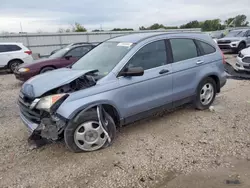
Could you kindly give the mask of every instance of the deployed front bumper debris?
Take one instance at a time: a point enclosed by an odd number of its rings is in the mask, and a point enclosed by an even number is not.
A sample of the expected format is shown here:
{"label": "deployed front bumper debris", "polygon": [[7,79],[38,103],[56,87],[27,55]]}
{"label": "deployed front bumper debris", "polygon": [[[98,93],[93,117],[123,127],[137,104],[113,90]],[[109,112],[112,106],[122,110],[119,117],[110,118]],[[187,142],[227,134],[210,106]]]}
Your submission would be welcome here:
{"label": "deployed front bumper debris", "polygon": [[52,142],[60,139],[60,135],[61,135],[66,125],[66,121],[60,119],[56,117],[52,117],[55,119],[53,121],[52,118],[43,118],[38,126],[32,133],[28,140],[28,142],[32,149],[33,148],[37,148]]}

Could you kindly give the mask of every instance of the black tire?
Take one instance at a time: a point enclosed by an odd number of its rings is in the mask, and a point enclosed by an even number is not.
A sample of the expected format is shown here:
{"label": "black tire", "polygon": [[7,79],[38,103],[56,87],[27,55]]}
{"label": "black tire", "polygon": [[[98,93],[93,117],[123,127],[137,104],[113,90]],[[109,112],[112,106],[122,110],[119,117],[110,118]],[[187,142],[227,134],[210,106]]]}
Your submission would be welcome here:
{"label": "black tire", "polygon": [[[64,139],[67,147],[72,151],[76,153],[82,152],[86,152],[85,151],[78,147],[74,140],[74,135],[76,130],[82,123],[90,121],[97,121],[98,123],[98,118],[96,110],[89,110],[91,111],[87,111],[82,115],[78,118],[71,121],[69,123],[65,129],[64,132]],[[110,144],[107,140],[106,143],[100,149],[106,148],[112,144],[114,139],[116,135],[116,126],[113,119],[109,114],[105,113],[105,116],[108,123],[107,126],[107,132],[108,132],[111,139],[111,143]]]}
{"label": "black tire", "polygon": [[[201,84],[199,84],[196,92],[196,96],[194,101],[194,105],[196,109],[200,110],[204,110],[209,108],[213,102],[215,98],[217,91],[216,87],[216,83],[214,79],[210,77],[208,77],[206,78],[199,83]],[[202,104],[200,95],[203,87],[204,86],[207,84],[211,84],[211,85],[213,88],[213,95],[210,102],[207,104],[206,105]]]}
{"label": "black tire", "polygon": [[18,66],[22,64],[23,62],[19,60],[13,60],[11,61],[10,61],[8,65],[8,69],[9,69],[11,73],[15,73],[14,72],[18,67]]}
{"label": "black tire", "polygon": [[40,74],[54,70],[56,69],[52,67],[45,67],[41,69]]}
{"label": "black tire", "polygon": [[238,47],[237,49],[237,53],[238,53],[242,50],[246,48],[246,44],[242,42],[241,42]]}

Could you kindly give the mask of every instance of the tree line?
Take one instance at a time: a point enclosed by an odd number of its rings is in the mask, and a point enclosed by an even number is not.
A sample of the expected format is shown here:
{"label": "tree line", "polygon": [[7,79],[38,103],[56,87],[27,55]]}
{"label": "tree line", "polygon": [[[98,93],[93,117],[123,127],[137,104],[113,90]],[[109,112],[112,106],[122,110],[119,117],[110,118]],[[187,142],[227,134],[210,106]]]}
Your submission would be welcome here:
{"label": "tree line", "polygon": [[[210,31],[223,30],[227,28],[234,27],[245,27],[249,26],[249,22],[247,20],[247,16],[243,14],[242,15],[238,15],[234,17],[228,18],[227,20],[223,21],[219,19],[215,19],[202,21],[194,20],[180,26],[166,26],[162,24],[156,23],[148,27],[143,26],[139,27],[139,30],[148,30],[169,29],[182,29],[201,28],[203,32],[204,31]],[[58,30],[59,33],[68,32],[87,32],[87,29],[82,25],[78,23],[76,23],[72,26],[71,30],[70,28],[66,29],[62,29],[62,28]],[[135,29],[129,28],[115,28],[111,30],[109,31],[132,31]],[[100,32],[105,31],[101,29],[97,29],[91,31],[96,32]]]}

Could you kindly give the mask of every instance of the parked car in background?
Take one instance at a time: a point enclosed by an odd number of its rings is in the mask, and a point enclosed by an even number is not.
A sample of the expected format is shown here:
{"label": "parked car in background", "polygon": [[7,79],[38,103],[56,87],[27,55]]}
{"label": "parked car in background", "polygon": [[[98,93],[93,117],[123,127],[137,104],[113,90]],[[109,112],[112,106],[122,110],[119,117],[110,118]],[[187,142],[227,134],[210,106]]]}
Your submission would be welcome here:
{"label": "parked car in background", "polygon": [[12,72],[14,72],[17,67],[21,64],[26,63],[31,63],[33,60],[32,55],[32,51],[31,51],[21,43],[0,43],[0,68],[7,69],[8,69]]}
{"label": "parked car in background", "polygon": [[98,45],[94,43],[82,42],[78,42],[76,43],[71,43],[68,45],[59,49],[53,50],[50,55],[52,55],[58,51],[64,48],[68,48],[76,45],[84,45],[85,44]]}
{"label": "parked car in background", "polygon": [[25,63],[18,67],[14,73],[17,79],[23,81],[25,81],[34,76],[38,74],[44,73],[56,69],[60,68],[65,67],[72,64],[87,53],[88,52],[95,47],[95,45],[87,44],[83,45],[76,45],[66,48],[64,48],[52,55],[47,58],[42,58],[33,62],[34,63]]}
{"label": "parked car in background", "polygon": [[233,30],[228,33],[225,37],[218,40],[217,41],[218,44],[221,49],[228,49],[233,50],[233,51],[238,53],[238,52],[247,47],[250,46],[250,29],[236,29],[238,30]]}
{"label": "parked car in background", "polygon": [[199,33],[142,33],[117,37],[103,42],[80,59],[69,68],[64,68],[36,76],[23,84],[19,97],[20,117],[33,135],[37,135],[47,139],[54,140],[60,139],[62,135],[69,149],[75,152],[92,151],[107,147],[113,142],[116,132],[116,127],[133,122],[151,115],[160,110],[172,108],[191,102],[198,109],[203,110],[208,108],[213,102],[216,95],[226,83],[226,74],[224,70],[225,59],[220,49],[207,34]]}
{"label": "parked car in background", "polygon": [[250,72],[250,47],[247,48],[242,50],[241,50],[238,55],[236,59],[236,70],[241,71],[243,71]]}
{"label": "parked car in background", "polygon": [[215,31],[210,33],[210,35],[217,44],[217,40],[222,38],[226,35],[224,33],[226,32],[223,30],[221,31]]}

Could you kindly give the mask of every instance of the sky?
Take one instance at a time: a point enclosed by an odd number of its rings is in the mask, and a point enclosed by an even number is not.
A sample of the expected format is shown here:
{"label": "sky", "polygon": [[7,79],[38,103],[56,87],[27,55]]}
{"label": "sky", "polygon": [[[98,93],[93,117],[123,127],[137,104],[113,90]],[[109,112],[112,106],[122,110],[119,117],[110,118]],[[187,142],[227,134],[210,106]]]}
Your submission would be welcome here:
{"label": "sky", "polygon": [[60,28],[68,29],[76,22],[81,24],[90,31],[96,29],[102,29],[107,30],[115,28],[130,28],[137,29],[141,26],[149,26],[155,23],[159,23],[169,26],[178,26],[192,20],[202,21],[208,19],[212,19],[219,18],[223,21],[229,17],[233,17],[239,14],[245,14],[250,21],[250,0],[242,0],[238,1],[232,0],[44,0],[40,1],[30,0],[0,0],[0,32],[20,32],[21,30],[24,32],[56,32]]}

